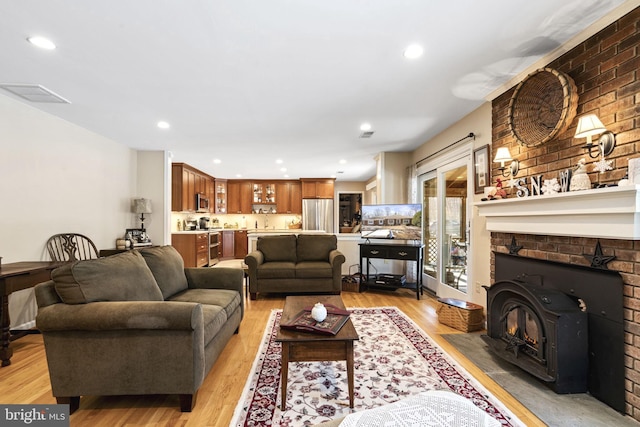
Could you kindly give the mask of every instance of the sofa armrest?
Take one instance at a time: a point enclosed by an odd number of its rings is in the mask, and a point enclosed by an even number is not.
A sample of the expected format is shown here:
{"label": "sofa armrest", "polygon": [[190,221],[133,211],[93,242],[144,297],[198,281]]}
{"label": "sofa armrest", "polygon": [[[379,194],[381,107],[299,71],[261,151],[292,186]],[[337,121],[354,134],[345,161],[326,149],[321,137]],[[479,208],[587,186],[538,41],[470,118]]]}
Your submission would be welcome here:
{"label": "sofa armrest", "polygon": [[249,268],[251,271],[251,268],[255,269],[260,265],[264,263],[264,256],[262,252],[257,250],[249,253],[245,256],[245,263]]}
{"label": "sofa armrest", "polygon": [[336,266],[340,267],[346,260],[345,256],[338,250],[332,250],[329,254],[329,261],[331,265],[335,268]]}
{"label": "sofa armrest", "polygon": [[185,268],[185,273],[189,288],[208,289],[225,289],[238,291],[242,296],[243,290],[243,271],[238,268],[233,268],[222,267],[218,268]]}
{"label": "sofa armrest", "polygon": [[97,302],[73,305],[61,303],[39,308],[36,318],[36,326],[43,332],[66,331],[147,330],[193,330],[203,327],[203,315],[201,305],[197,303],[165,301],[125,301],[121,302]]}

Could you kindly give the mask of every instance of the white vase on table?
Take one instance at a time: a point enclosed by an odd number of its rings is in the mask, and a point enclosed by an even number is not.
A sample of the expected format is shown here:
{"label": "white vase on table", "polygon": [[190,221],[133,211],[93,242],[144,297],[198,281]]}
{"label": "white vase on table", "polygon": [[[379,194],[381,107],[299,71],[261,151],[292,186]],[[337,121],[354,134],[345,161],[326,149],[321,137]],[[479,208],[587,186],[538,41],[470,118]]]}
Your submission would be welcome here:
{"label": "white vase on table", "polygon": [[327,316],[327,310],[325,306],[321,303],[317,302],[314,306],[311,311],[311,317],[318,322],[322,322]]}

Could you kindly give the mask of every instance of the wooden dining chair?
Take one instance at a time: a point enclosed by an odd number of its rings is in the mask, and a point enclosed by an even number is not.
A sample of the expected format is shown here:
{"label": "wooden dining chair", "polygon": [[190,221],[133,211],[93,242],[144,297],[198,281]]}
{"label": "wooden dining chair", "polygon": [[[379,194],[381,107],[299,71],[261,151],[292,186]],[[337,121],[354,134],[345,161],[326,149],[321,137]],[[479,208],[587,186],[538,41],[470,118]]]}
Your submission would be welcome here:
{"label": "wooden dining chair", "polygon": [[64,262],[99,258],[97,248],[90,238],[78,233],[64,233],[51,236],[48,240],[46,246],[52,261],[59,261]]}

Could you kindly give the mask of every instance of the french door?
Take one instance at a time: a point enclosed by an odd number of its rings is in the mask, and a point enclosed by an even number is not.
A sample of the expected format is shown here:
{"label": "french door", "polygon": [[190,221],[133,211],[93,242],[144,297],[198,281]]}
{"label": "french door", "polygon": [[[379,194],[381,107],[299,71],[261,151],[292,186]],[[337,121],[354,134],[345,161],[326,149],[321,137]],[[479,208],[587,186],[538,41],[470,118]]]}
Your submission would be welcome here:
{"label": "french door", "polygon": [[425,248],[423,271],[423,283],[438,296],[460,292],[467,293],[469,277],[468,261],[471,248],[469,240],[470,230],[469,200],[472,193],[470,175],[470,155],[447,163],[420,176],[419,180],[423,207],[423,241]]}

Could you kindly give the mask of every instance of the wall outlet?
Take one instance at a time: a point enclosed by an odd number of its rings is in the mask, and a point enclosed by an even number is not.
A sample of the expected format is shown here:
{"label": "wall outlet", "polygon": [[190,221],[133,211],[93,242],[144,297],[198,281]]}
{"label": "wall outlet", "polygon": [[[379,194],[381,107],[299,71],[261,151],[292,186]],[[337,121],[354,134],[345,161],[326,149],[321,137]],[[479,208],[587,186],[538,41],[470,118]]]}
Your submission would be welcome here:
{"label": "wall outlet", "polygon": [[481,292],[481,288],[482,286],[480,282],[476,281],[475,284],[475,289],[476,293],[480,294]]}

